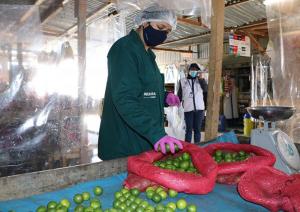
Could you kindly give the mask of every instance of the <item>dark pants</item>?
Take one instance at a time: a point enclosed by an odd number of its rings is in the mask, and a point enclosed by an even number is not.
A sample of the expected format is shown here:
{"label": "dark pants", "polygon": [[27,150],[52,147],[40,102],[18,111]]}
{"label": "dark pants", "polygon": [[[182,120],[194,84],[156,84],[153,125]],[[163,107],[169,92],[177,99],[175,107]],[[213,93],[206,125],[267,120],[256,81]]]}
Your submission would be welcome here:
{"label": "dark pants", "polygon": [[201,128],[204,115],[204,114],[203,110],[196,110],[198,111],[185,112],[184,114],[185,118],[186,128],[185,141],[190,142],[191,142],[192,138],[192,133],[194,130],[194,143],[200,142],[201,140]]}

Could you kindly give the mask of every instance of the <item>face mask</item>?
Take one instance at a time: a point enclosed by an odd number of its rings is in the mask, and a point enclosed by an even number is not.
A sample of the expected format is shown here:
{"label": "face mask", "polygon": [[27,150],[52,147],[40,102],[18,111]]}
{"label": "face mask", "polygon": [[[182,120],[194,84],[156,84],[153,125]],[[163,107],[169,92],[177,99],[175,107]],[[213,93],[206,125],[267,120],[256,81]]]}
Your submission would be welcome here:
{"label": "face mask", "polygon": [[143,29],[143,34],[144,40],[147,46],[153,47],[163,43],[167,38],[167,32],[165,31],[157,30],[155,29],[150,25]]}
{"label": "face mask", "polygon": [[190,71],[189,74],[192,78],[195,78],[197,76],[198,72],[199,71]]}

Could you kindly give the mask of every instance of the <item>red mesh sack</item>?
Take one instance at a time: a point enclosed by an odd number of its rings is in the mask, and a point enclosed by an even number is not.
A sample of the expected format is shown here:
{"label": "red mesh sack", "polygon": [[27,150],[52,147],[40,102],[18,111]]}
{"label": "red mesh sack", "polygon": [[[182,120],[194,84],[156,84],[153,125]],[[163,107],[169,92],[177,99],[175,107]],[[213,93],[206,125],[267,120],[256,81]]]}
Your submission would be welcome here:
{"label": "red mesh sack", "polygon": [[[124,183],[127,188],[137,187],[137,185],[142,185],[139,189],[145,189],[145,184],[150,183],[154,184],[158,184],[167,188],[173,189],[179,192],[182,192],[194,194],[206,194],[213,190],[217,173],[217,165],[214,161],[212,157],[204,150],[196,145],[185,142],[181,142],[183,143],[183,149],[181,153],[185,152],[190,153],[193,164],[200,174],[187,173],[183,172],[179,172],[172,170],[162,169],[153,165],[153,162],[157,161],[163,158],[164,156],[162,153],[154,151],[150,151],[140,154],[136,156],[132,156],[128,158],[128,171],[129,175]],[[139,180],[145,182],[133,183],[134,179]],[[135,176],[133,175],[137,175],[139,179]],[[146,183],[145,180],[149,180]]]}
{"label": "red mesh sack", "polygon": [[221,143],[211,144],[204,148],[211,156],[218,150],[233,152],[244,151],[248,153],[251,153],[251,157],[244,161],[230,162],[222,163],[218,164],[218,171],[217,182],[224,184],[237,184],[240,178],[244,172],[259,165],[262,166],[273,166],[276,160],[275,156],[269,151],[259,147],[251,145],[245,144]]}
{"label": "red mesh sack", "polygon": [[281,210],[294,212],[296,211],[300,211],[300,174],[292,175],[290,176],[274,168],[265,166],[259,166],[248,171],[242,176],[238,185],[238,190],[240,194],[245,200],[259,204],[267,208],[272,211],[277,211]]}

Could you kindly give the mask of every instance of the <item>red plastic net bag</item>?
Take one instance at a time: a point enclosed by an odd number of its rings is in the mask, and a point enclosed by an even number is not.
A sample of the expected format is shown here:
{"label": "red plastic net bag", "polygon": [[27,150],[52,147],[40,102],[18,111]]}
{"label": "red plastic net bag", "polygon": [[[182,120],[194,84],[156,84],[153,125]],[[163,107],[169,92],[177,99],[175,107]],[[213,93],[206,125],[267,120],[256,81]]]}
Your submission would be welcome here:
{"label": "red plastic net bag", "polygon": [[[213,144],[209,145],[204,148],[209,154],[213,156],[218,163],[218,171],[217,182],[225,184],[237,184],[240,178],[244,172],[259,165],[262,166],[273,166],[276,160],[275,156],[269,151],[259,147],[251,145],[245,144],[222,143]],[[218,152],[220,155],[220,159],[215,157],[218,157]]]}
{"label": "red plastic net bag", "polygon": [[195,145],[183,142],[183,149],[179,154],[186,152],[190,155],[194,166],[200,174],[191,173],[185,172],[180,172],[175,170],[171,170],[163,169],[154,165],[153,163],[162,159],[165,157],[162,153],[154,151],[150,151],[140,154],[136,156],[132,156],[128,158],[128,177],[124,183],[126,187],[131,188],[135,187],[143,191],[147,186],[145,185],[151,185],[158,184],[167,188],[173,189],[179,192],[182,192],[194,194],[206,194],[213,190],[217,173],[217,165],[212,158],[206,151],[199,147]]}
{"label": "red plastic net bag", "polygon": [[248,171],[242,176],[238,185],[238,190],[241,196],[248,201],[256,203],[261,205],[267,208],[272,211],[277,211],[281,210],[294,212],[296,211],[300,211],[300,174],[292,175],[290,176],[274,168],[265,166],[259,166]]}

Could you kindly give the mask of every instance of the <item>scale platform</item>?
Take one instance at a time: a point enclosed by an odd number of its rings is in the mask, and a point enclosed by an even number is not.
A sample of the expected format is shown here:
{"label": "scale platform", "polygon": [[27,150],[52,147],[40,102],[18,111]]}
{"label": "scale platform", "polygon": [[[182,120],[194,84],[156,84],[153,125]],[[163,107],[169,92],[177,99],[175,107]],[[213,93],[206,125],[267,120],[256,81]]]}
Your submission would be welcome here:
{"label": "scale platform", "polygon": [[293,141],[287,134],[276,128],[276,122],[289,119],[294,114],[296,110],[294,107],[276,106],[259,106],[255,107],[250,107],[246,109],[251,115],[255,119],[259,120],[264,121],[264,127],[252,130],[251,135],[251,144],[257,146],[264,148],[270,151],[274,154],[276,158],[276,162],[274,167],[288,174],[300,172],[300,159],[298,151]]}

